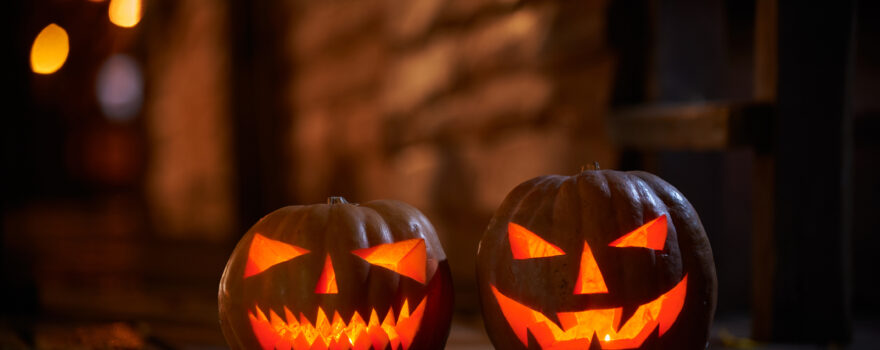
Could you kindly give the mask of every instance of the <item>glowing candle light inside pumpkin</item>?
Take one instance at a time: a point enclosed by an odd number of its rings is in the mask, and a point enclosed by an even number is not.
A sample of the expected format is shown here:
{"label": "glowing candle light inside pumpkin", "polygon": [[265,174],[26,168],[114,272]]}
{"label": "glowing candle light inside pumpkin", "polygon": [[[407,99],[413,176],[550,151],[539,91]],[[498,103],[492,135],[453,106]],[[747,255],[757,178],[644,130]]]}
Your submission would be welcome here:
{"label": "glowing candle light inside pumpkin", "polygon": [[54,23],[45,27],[37,36],[32,45],[30,59],[32,71],[41,74],[49,74],[53,73],[62,67],[65,62],[69,52],[69,41],[68,36],[65,30]]}
{"label": "glowing candle light inside pumpkin", "polygon": [[128,28],[136,26],[139,22],[141,18],[141,0],[111,0],[109,7],[109,17],[111,22],[118,26]]}

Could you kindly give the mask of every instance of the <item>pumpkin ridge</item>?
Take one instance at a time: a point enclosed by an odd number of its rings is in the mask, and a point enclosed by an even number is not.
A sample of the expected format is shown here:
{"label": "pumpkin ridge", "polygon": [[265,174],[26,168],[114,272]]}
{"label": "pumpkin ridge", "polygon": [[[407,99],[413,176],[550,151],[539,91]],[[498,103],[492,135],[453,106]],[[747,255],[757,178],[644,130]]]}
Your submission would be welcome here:
{"label": "pumpkin ridge", "polygon": [[363,211],[365,217],[372,219],[371,223],[375,223],[376,225],[375,230],[371,233],[366,222],[362,222],[365,234],[364,238],[367,243],[366,248],[371,247],[391,241],[396,241],[397,237],[394,237],[387,219],[380,210],[378,210],[370,205],[373,202],[368,202],[358,208]]}
{"label": "pumpkin ridge", "polygon": [[[290,209],[289,213],[282,218],[278,225],[277,231],[281,233],[279,239],[284,241],[291,242],[297,233],[296,228],[300,227],[300,223],[308,217],[309,211],[297,206],[284,207]],[[289,230],[288,227],[294,228]]]}

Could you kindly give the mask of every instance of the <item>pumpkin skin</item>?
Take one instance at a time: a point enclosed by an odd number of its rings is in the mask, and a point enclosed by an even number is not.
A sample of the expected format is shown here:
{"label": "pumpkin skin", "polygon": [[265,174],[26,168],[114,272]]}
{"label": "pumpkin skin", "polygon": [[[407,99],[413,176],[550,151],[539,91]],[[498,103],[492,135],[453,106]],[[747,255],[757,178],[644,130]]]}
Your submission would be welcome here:
{"label": "pumpkin skin", "polygon": [[[346,203],[341,197],[333,197],[325,204],[283,207],[263,217],[244,235],[232,253],[222,276],[218,295],[220,322],[224,336],[232,349],[310,349],[443,349],[449,332],[453,305],[453,293],[449,266],[432,224],[416,209],[400,201],[378,200],[359,205]],[[401,274],[369,257],[368,253],[380,251],[377,247],[409,247],[415,245],[406,255],[398,255]],[[326,339],[321,332],[321,324],[353,329],[355,322],[367,328],[373,317],[377,326],[384,325],[397,329],[392,334],[379,327],[369,332],[324,330]],[[312,337],[282,335],[297,327],[312,331]]]}
{"label": "pumpkin skin", "polygon": [[[586,170],[574,176],[551,175],[534,178],[516,187],[505,199],[493,217],[480,242],[477,259],[477,279],[484,323],[493,345],[499,349],[567,348],[588,349],[631,348],[646,349],[702,349],[706,347],[716,303],[717,284],[711,247],[697,213],[680,192],[657,176],[639,171]],[[532,239],[532,252],[522,250],[523,242],[520,237]]]}

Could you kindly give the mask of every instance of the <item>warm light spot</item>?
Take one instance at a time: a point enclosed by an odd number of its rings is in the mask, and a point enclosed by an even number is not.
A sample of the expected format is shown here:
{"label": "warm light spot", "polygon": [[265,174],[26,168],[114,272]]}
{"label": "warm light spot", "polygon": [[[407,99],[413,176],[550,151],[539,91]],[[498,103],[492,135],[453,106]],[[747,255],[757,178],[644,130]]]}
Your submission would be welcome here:
{"label": "warm light spot", "polygon": [[338,290],[335,271],[333,268],[332,262],[329,253],[325,259],[325,264],[315,290],[315,293],[320,294],[337,294]]}
{"label": "warm light spot", "polygon": [[667,216],[664,214],[656,218],[610,243],[609,246],[616,247],[636,247],[647,248],[655,250],[664,250],[667,233]]}
{"label": "warm light spot", "polygon": [[136,26],[139,22],[141,18],[141,0],[111,0],[109,6],[109,15],[110,21],[118,26],[128,28]]}
{"label": "warm light spot", "polygon": [[547,242],[534,233],[522,226],[512,222],[508,223],[508,236],[513,256],[516,260],[526,259],[548,257],[562,255],[566,254],[561,249],[554,245]]}
{"label": "warm light spot", "polygon": [[401,275],[409,277],[423,284],[426,284],[426,248],[424,239],[418,238],[398,242],[378,245],[370,248],[360,249],[351,252],[373,265],[379,266],[393,271]]}
{"label": "warm light spot", "polygon": [[252,328],[262,348],[267,350],[276,349],[311,350],[378,349],[385,349],[389,345],[392,350],[409,349],[419,329],[426,305],[426,298],[423,298],[415,310],[411,310],[406,299],[396,320],[391,307],[381,322],[376,309],[372,310],[367,321],[356,311],[347,324],[338,313],[334,311],[332,321],[328,318],[327,313],[319,306],[315,323],[313,325],[301,312],[298,319],[286,306],[284,310],[285,318],[281,318],[274,310],[270,309],[268,319],[259,306],[255,306],[255,312],[248,313]]}
{"label": "warm light spot", "polygon": [[139,112],[143,99],[143,80],[140,68],[136,61],[126,54],[116,54],[107,59],[102,65],[98,73],[96,84],[96,93],[101,109],[110,120],[125,121],[130,120]]}
{"label": "warm light spot", "polygon": [[62,67],[65,62],[69,52],[69,40],[68,35],[64,29],[53,23],[42,29],[35,39],[31,49],[30,59],[32,71],[41,74],[50,74],[55,72]]}
{"label": "warm light spot", "polygon": [[258,274],[275,265],[292,259],[309,252],[308,250],[289,244],[279,241],[267,238],[259,233],[256,233],[250,244],[244,278]]}
{"label": "warm light spot", "polygon": [[585,240],[583,249],[578,277],[575,287],[574,294],[585,294],[608,293],[608,290],[601,272],[587,242]]}
{"label": "warm light spot", "polygon": [[687,287],[687,275],[676,286],[654,300],[640,306],[621,327],[622,307],[557,313],[560,325],[551,320],[543,314],[504,295],[494,285],[490,286],[504,316],[514,333],[524,346],[530,347],[528,333],[533,335],[539,346],[544,349],[555,348],[573,348],[588,349],[594,335],[604,334],[603,342],[599,344],[602,349],[631,349],[640,347],[647,337],[658,328],[661,337],[669,329],[676,320],[683,306]]}

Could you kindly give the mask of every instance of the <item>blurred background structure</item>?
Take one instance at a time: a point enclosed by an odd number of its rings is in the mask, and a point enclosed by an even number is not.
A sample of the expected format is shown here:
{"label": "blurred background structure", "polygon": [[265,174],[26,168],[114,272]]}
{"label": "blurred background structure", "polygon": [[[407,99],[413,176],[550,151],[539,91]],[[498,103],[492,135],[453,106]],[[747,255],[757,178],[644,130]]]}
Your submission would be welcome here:
{"label": "blurred background structure", "polygon": [[0,198],[0,348],[69,348],[73,344],[105,344],[126,348],[224,348],[216,311],[216,288],[227,257],[242,234],[263,215],[281,206],[322,202],[332,194],[356,202],[385,198],[403,200],[421,209],[437,227],[453,270],[456,292],[456,322],[449,348],[487,348],[479,316],[473,268],[476,245],[495,208],[514,186],[539,174],[572,174],[596,160],[603,168],[651,170],[679,188],[698,210],[713,246],[719,281],[719,302],[711,348],[760,348],[782,343],[873,348],[880,339],[880,288],[872,255],[880,240],[872,215],[880,210],[880,42],[877,2],[838,1],[818,6],[790,0],[588,0],[339,0],[240,1],[36,0],[7,3],[7,104],[2,130]]}

